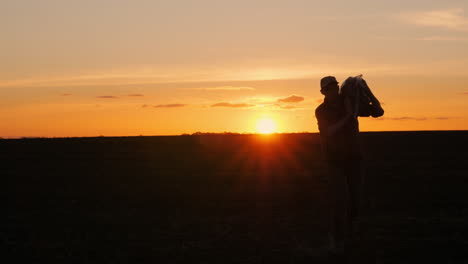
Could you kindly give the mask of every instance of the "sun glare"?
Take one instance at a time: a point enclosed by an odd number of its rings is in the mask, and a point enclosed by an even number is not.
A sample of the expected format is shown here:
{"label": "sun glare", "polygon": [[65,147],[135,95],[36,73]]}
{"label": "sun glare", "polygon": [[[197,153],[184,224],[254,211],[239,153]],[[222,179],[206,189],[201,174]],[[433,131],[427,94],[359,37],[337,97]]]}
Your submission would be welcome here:
{"label": "sun glare", "polygon": [[270,118],[261,118],[263,119],[259,119],[257,123],[257,132],[263,134],[270,134],[275,132],[276,130],[276,125],[274,121]]}

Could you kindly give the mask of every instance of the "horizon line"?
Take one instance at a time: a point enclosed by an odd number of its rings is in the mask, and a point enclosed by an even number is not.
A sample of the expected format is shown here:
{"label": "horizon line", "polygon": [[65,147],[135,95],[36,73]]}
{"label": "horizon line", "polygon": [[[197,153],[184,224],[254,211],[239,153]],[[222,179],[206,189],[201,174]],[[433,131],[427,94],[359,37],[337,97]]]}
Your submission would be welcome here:
{"label": "horizon line", "polygon": [[[0,140],[21,139],[61,139],[84,138],[120,138],[143,137],[169,137],[188,136],[211,135],[249,135],[268,136],[277,135],[300,134],[319,134],[319,132],[304,131],[302,132],[281,132],[265,134],[252,132],[196,132],[190,133],[172,134],[140,135],[113,135],[107,136],[103,135],[91,136],[53,136],[49,137],[45,136],[30,136],[8,137],[0,137]],[[361,131],[358,133],[389,133],[412,132],[468,132],[468,130],[383,130],[381,131]]]}

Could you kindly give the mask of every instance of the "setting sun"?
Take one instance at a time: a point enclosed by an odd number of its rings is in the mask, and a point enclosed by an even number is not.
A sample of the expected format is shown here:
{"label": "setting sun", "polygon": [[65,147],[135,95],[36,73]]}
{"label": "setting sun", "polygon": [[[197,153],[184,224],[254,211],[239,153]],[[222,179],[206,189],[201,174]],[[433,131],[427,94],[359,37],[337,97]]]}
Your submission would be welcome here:
{"label": "setting sun", "polygon": [[276,123],[270,118],[263,118],[257,121],[257,132],[263,134],[268,134],[272,133],[276,131]]}

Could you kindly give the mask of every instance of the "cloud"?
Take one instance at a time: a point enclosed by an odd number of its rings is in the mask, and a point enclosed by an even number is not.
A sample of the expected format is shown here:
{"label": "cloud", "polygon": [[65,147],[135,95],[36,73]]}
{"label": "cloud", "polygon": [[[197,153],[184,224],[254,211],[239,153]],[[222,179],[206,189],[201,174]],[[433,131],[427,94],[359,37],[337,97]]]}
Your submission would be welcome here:
{"label": "cloud", "polygon": [[429,119],[425,117],[411,117],[405,116],[403,117],[386,117],[382,119],[388,120],[405,121],[409,120],[418,121],[424,121]]}
{"label": "cloud", "polygon": [[431,37],[426,37],[416,38],[416,40],[425,41],[431,41],[448,42],[468,42],[468,38],[456,37],[438,36],[429,36]]}
{"label": "cloud", "polygon": [[150,105],[144,104],[140,107],[145,108],[146,108]]}
{"label": "cloud", "polygon": [[61,96],[69,96],[73,95],[68,93],[65,93],[61,94]]}
{"label": "cloud", "polygon": [[186,106],[186,104],[182,104],[176,103],[174,104],[163,104],[152,106],[155,108],[173,108],[182,107]]}
{"label": "cloud", "polygon": [[463,95],[468,95],[468,92],[462,92],[464,93],[460,93]]}
{"label": "cloud", "polygon": [[295,103],[300,102],[304,100],[304,97],[293,95],[290,96],[282,99],[278,99],[277,101],[279,102],[290,103]]}
{"label": "cloud", "polygon": [[290,110],[293,109],[301,109],[301,107],[299,107],[291,105],[287,105],[285,106],[278,106],[282,109]]}
{"label": "cloud", "polygon": [[[118,96],[108,95],[104,95],[100,96],[97,96],[97,98],[108,99],[115,99],[119,98]],[[133,97],[142,97],[145,95],[141,94],[129,94],[126,96]]]}
{"label": "cloud", "polygon": [[238,108],[247,107],[251,107],[255,106],[255,105],[243,103],[234,104],[225,102],[220,102],[222,103],[217,103],[210,106],[213,107],[229,107]]}
{"label": "cloud", "polygon": [[376,120],[384,120],[403,121],[419,121],[436,120],[446,120],[453,119],[450,117],[445,117],[443,116],[430,118],[426,117],[416,117],[405,116],[401,117],[384,117],[373,119]]}
{"label": "cloud", "polygon": [[219,86],[221,87],[216,87],[198,88],[192,88],[192,90],[196,90],[213,91],[233,91],[250,90],[255,90],[255,88],[244,86]]}
{"label": "cloud", "polygon": [[[315,54],[319,57],[314,57],[314,62],[302,62],[291,59],[276,59],[267,63],[260,61],[246,65],[242,62],[234,62],[230,67],[218,67],[214,65],[195,69],[191,66],[158,67],[142,68],[125,68],[117,69],[111,68],[98,72],[91,71],[86,74],[76,75],[60,75],[45,77],[36,76],[20,79],[8,79],[0,80],[0,87],[91,87],[89,88],[116,86],[120,87],[125,86],[130,88],[141,85],[162,87],[168,85],[172,87],[176,86],[191,87],[210,84],[215,90],[219,87],[226,87],[220,84],[236,81],[275,80],[286,80],[310,78],[319,78],[331,72],[346,74],[352,69],[357,69],[361,72],[381,74],[389,74],[414,73],[428,75],[441,72],[452,75],[457,74],[465,74],[464,67],[465,61],[453,62],[447,68],[445,63],[441,70],[434,68],[439,66],[441,62],[435,62],[429,67],[413,63],[404,65],[384,63],[380,64],[360,62],[362,58],[359,54],[353,55],[347,55],[345,60],[342,56],[336,56],[332,54]],[[248,93],[250,88],[239,84],[236,88],[228,87],[229,90],[240,89]]]}
{"label": "cloud", "polygon": [[464,16],[464,8],[451,8],[449,9],[433,10],[429,11],[415,12],[407,12],[397,15],[397,18],[403,22],[419,26],[427,27],[446,28],[444,29],[455,30],[468,31],[468,18]]}
{"label": "cloud", "polygon": [[115,96],[108,95],[104,95],[102,96],[98,96],[95,98],[108,99],[116,99],[119,97]]}
{"label": "cloud", "polygon": [[284,105],[277,103],[271,103],[273,104],[265,105],[265,107],[280,108],[278,109],[289,110],[300,109],[304,109],[303,107],[299,107],[295,105]]}

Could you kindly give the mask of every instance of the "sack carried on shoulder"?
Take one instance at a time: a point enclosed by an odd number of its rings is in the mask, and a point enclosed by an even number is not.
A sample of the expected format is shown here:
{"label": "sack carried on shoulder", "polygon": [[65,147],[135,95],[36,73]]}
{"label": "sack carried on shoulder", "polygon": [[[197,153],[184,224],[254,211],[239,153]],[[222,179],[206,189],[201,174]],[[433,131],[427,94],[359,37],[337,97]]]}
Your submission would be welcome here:
{"label": "sack carried on shoulder", "polygon": [[381,106],[373,105],[370,96],[366,93],[366,89],[370,91],[370,89],[367,85],[366,80],[362,79],[362,75],[354,77],[348,77],[343,84],[340,91],[342,96],[346,97],[351,99],[351,101],[356,102],[355,100],[359,100],[359,107],[358,116],[363,117],[367,117],[371,116],[375,118],[383,116],[384,112]]}
{"label": "sack carried on shoulder", "polygon": [[358,116],[363,117],[367,117],[371,116],[375,118],[383,116],[384,112],[384,110],[380,107],[375,106],[370,103],[366,103],[368,104],[361,104],[360,103]]}

